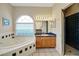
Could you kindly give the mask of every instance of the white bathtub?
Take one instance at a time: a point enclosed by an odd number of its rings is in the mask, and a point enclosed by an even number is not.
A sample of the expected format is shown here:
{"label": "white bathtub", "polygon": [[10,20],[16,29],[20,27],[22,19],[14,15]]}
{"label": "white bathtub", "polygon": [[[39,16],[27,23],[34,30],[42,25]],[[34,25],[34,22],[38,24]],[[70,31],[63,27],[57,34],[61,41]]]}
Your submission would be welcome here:
{"label": "white bathtub", "polygon": [[[0,41],[0,55],[7,55],[6,53],[16,50],[18,51],[19,48],[22,48],[29,45],[29,44],[33,43],[33,44],[35,44],[35,37],[16,37],[16,38],[10,39],[8,41],[7,40],[2,40],[2,41]],[[35,48],[34,48],[35,49]],[[12,53],[13,53],[13,52]],[[30,52],[29,52],[30,53]],[[8,55],[9,55],[9,54]]]}

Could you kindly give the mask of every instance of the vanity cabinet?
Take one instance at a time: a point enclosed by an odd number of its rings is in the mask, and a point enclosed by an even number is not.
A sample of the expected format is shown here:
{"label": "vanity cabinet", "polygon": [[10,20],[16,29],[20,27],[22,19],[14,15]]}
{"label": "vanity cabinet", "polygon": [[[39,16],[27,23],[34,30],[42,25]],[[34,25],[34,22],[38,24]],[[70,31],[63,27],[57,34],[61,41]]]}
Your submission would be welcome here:
{"label": "vanity cabinet", "polygon": [[55,48],[56,46],[56,37],[54,36],[36,36],[36,47],[39,48]]}

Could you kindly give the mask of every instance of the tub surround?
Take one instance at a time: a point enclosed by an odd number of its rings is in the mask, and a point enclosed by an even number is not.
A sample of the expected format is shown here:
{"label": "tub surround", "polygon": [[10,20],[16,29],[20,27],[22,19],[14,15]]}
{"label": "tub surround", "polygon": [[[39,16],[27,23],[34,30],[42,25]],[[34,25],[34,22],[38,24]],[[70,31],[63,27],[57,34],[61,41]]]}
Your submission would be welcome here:
{"label": "tub surround", "polygon": [[[17,37],[12,33],[5,33],[7,34],[2,34],[0,35],[1,39],[0,37],[0,44],[1,42],[0,47],[0,55],[3,56],[13,56],[13,55],[17,56],[22,55],[20,56],[25,55],[29,55],[33,53],[33,51],[34,53],[36,49],[35,48],[36,44],[35,46],[35,37]],[[25,50],[27,47],[28,50],[27,51]],[[23,52],[21,54],[18,52]],[[2,40],[3,35],[4,37]],[[6,37],[6,35],[7,35],[7,36]],[[13,37],[14,37],[14,38],[13,39]],[[30,49],[30,47],[31,47],[31,48]],[[20,51],[21,50],[23,51]],[[29,52],[29,53],[28,54],[28,52]]]}
{"label": "tub surround", "polygon": [[[25,47],[26,48],[29,45],[34,42],[34,41],[27,42],[27,41],[25,43],[21,43],[22,45],[14,45],[6,48],[0,49],[0,55],[2,55],[3,56],[4,55],[4,56],[7,56],[7,53],[14,51],[16,52],[15,50],[20,49],[20,48]],[[29,54],[27,53],[28,55],[30,54],[30,51]],[[26,46],[26,47],[25,46]],[[6,54],[6,55],[5,54]],[[26,54],[25,55],[26,55]]]}

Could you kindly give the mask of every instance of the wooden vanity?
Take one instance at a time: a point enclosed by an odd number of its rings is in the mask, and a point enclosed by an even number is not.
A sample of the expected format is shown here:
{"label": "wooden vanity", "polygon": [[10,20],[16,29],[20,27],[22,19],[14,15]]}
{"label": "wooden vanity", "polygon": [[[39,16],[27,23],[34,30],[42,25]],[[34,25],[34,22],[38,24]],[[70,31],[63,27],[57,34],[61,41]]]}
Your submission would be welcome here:
{"label": "wooden vanity", "polygon": [[50,35],[45,34],[41,35],[36,35],[36,48],[55,48],[56,46],[56,36],[54,35]]}

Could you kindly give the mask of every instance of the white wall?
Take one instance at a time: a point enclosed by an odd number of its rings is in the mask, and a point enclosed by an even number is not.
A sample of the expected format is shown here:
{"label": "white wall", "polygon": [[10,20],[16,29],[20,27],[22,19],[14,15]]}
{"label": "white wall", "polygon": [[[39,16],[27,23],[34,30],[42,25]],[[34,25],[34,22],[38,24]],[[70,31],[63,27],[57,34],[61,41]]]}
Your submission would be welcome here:
{"label": "white wall", "polygon": [[56,28],[52,31],[56,33],[56,49],[59,53],[61,55],[65,54],[64,53],[64,17],[63,19],[64,16],[62,12],[62,9],[67,8],[65,7],[69,6],[69,4],[56,4],[52,9],[52,16],[54,20],[55,18],[56,22]]}
{"label": "white wall", "polygon": [[56,35],[56,48],[59,53],[62,54],[61,51],[62,53],[62,40],[61,36],[62,38],[61,26],[61,10],[62,9],[58,8],[58,6],[57,6],[53,8],[53,16],[56,20],[56,27],[55,31]]}
{"label": "white wall", "polygon": [[3,25],[0,31],[1,32],[12,32],[13,31],[12,24],[12,6],[6,3],[2,4],[4,3],[0,3],[0,17],[4,17],[10,20],[10,26],[8,28],[4,28]]}
{"label": "white wall", "polygon": [[[36,21],[42,21],[44,19],[36,19],[33,17],[39,16],[47,16],[51,17],[52,15],[51,11],[52,13],[52,8],[48,7],[15,7],[14,10],[13,14],[14,13],[13,17],[14,15],[14,20],[16,21],[19,17],[23,15],[27,15],[32,16],[35,22]],[[14,22],[14,24],[15,25],[16,22]],[[15,30],[15,26],[14,26],[14,30]],[[50,20],[50,19],[49,18],[49,20]],[[38,26],[39,26],[39,25],[38,24]]]}

